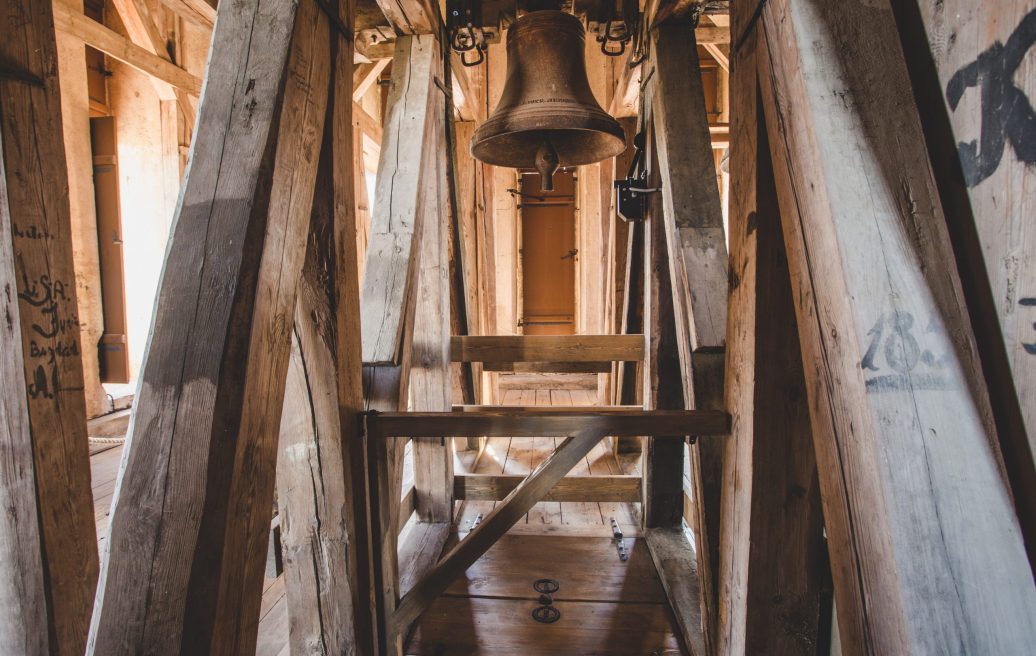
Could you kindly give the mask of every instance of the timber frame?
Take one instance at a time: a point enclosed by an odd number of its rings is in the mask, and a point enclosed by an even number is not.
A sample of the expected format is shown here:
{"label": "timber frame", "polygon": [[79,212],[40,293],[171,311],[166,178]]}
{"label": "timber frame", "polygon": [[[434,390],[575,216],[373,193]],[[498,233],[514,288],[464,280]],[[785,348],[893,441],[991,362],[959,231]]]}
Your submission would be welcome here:
{"label": "timber frame", "polygon": [[[630,152],[595,170],[585,212],[607,212],[606,309],[585,335],[505,335],[520,299],[496,297],[499,255],[516,237],[493,232],[494,188],[514,173],[474,161],[463,146],[490,109],[490,64],[468,68],[449,47],[438,4],[427,0],[298,0],[160,0],[161,7],[213,37],[205,83],[176,62],[147,0],[111,0],[126,36],[60,1],[10,0],[8,13],[24,39],[0,39],[0,307],[0,380],[8,394],[1,405],[0,651],[25,654],[254,653],[275,496],[293,653],[401,655],[421,613],[540,501],[638,503],[644,537],[684,645],[693,654],[828,654],[836,630],[844,654],[1022,653],[1036,643],[1036,446],[1036,231],[1032,230],[1031,124],[965,99],[997,81],[1026,121],[1016,83],[997,78],[1024,39],[1036,40],[1036,10],[1004,2],[1009,31],[960,0],[792,0],[643,3],[639,50],[609,65],[610,110],[643,137],[649,195],[645,221],[617,226],[607,186]],[[83,371],[55,39],[60,32],[144,72],[192,142],[103,552],[98,559],[91,517]],[[598,406],[497,406],[495,376],[505,373],[581,373],[599,376]],[[457,474],[453,450],[499,438],[564,438],[528,476]],[[616,449],[641,451],[641,475],[566,477],[578,461],[608,438]],[[730,72],[729,107],[717,121],[706,109],[701,57]],[[456,501],[497,501],[481,523],[454,544]],[[364,215],[363,132],[380,142],[373,212]],[[384,118],[376,119],[359,101],[386,76]],[[716,162],[729,145],[730,200],[727,215]],[[403,491],[404,458],[410,448],[415,483]],[[969,134],[998,128],[1004,133],[978,147]],[[495,31],[518,9],[493,6]],[[590,23],[594,9],[564,3]]]}

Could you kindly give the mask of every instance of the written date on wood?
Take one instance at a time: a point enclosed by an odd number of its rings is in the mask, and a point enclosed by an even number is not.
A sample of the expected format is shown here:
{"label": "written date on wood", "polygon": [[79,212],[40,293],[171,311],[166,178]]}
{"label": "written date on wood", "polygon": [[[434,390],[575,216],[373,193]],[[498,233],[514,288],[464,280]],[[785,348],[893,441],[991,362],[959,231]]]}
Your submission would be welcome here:
{"label": "written date on wood", "polygon": [[867,390],[872,393],[891,392],[909,389],[918,390],[945,390],[954,389],[958,386],[951,368],[947,366],[952,360],[953,356],[941,325],[933,318],[923,325],[919,325],[912,313],[901,310],[893,310],[881,314],[867,333],[867,347],[860,364],[865,373]]}

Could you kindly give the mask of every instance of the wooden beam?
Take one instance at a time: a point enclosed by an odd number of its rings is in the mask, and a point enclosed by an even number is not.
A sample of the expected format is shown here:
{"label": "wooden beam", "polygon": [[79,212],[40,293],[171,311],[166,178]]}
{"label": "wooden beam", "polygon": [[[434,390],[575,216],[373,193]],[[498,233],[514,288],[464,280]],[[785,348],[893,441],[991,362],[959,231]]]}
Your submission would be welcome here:
{"label": "wooden beam", "polygon": [[[1021,80],[1032,78],[1012,53],[1033,30],[1036,16],[1026,4],[997,2],[986,12],[959,0],[943,4],[926,1],[892,4],[932,164],[981,360],[1015,503],[1031,563],[1036,565],[1036,327],[1036,236],[1023,218],[1034,213],[1034,200],[1022,190],[1035,184],[1030,141],[1013,129],[1033,89]],[[995,101],[993,88],[1015,100]],[[1030,94],[1026,102],[1023,89]]]}
{"label": "wooden beam", "polygon": [[223,654],[254,652],[274,484],[277,440],[298,278],[302,266],[329,85],[329,31],[326,17],[314,3],[252,2],[225,3],[214,35],[206,96],[196,139],[209,146],[195,151],[185,180],[157,302],[154,326],[113,508],[88,654],[165,651]]}
{"label": "wooden beam", "polygon": [[[639,503],[641,499],[641,477],[630,475],[614,475],[612,476],[580,476],[563,478],[543,497],[542,501],[569,502],[604,502]],[[518,475],[498,475],[470,474],[455,476],[454,481],[454,497],[459,500],[501,501],[517,487],[526,477]]]}
{"label": "wooden beam", "polygon": [[[439,45],[431,36],[416,36],[397,39],[379,166],[378,181],[361,295],[362,343],[366,405],[376,411],[406,409],[408,402],[419,259],[417,246],[421,241],[423,224],[439,218],[435,117],[437,104],[435,77],[442,69]],[[367,443],[371,517],[372,560],[374,568],[375,618],[378,628],[379,653],[389,649],[388,619],[399,598],[398,526],[400,519],[398,495],[402,482],[403,445],[392,442]]]}
{"label": "wooden beam", "polygon": [[700,593],[702,583],[698,575],[696,551],[693,537],[688,530],[680,526],[648,528],[644,531],[644,537],[660,580],[671,607],[681,609],[683,618],[678,620],[685,643],[692,645],[704,645],[705,639],[702,628],[705,624],[701,611]]}
{"label": "wooden beam", "polygon": [[442,21],[439,11],[439,5],[431,0],[375,0],[391,26],[397,33],[405,35],[419,35],[438,34]]}
{"label": "wooden beam", "polygon": [[[447,252],[449,239],[450,207],[447,185],[447,152],[445,134],[447,115],[445,98],[436,92],[433,115],[431,165],[425,175],[432,187],[423,205],[424,216],[419,249],[420,264],[414,325],[410,390],[413,409],[421,411],[449,411],[452,407],[452,388],[450,362],[451,309],[450,266]],[[450,524],[453,518],[453,457],[452,441],[430,438],[415,438],[413,442],[413,458],[416,508],[420,521]]]}
{"label": "wooden beam", "polygon": [[566,410],[552,412],[548,409],[534,413],[508,410],[469,412],[385,412],[371,413],[367,418],[369,434],[380,437],[453,437],[486,436],[537,437],[569,436],[584,428],[592,428],[608,435],[670,435],[674,436],[721,435],[729,431],[728,417],[724,412],[713,411],[659,410],[653,411],[631,410],[598,412],[592,406],[580,411]]}
{"label": "wooden beam", "polygon": [[[329,653],[371,653],[375,640],[370,606],[371,582],[366,480],[363,447],[357,415],[363,408],[359,318],[360,314],[354,203],[353,160],[361,155],[352,149],[349,111],[355,107],[344,81],[352,70],[352,49],[346,40],[332,37],[330,44],[332,65],[327,120],[324,126],[307,247],[295,310],[292,360],[289,366],[280,434],[277,478],[279,510],[283,520],[284,579],[288,608],[290,649],[300,653],[318,643]],[[339,5],[340,21],[351,24],[350,8]]]}
{"label": "wooden beam", "polygon": [[[728,262],[722,209],[712,156],[711,128],[706,110],[694,29],[673,22],[652,31],[651,58],[656,71],[649,83],[648,99],[652,104],[652,132],[660,166],[665,242],[667,253],[683,395],[683,407],[701,409],[723,408],[723,375],[727,320]],[[717,612],[715,574],[718,569],[723,445],[710,440],[689,448],[689,467],[695,514],[691,523],[696,539],[697,575],[702,584],[700,615],[704,623],[705,651],[712,652]]]}
{"label": "wooden beam", "polygon": [[773,0],[762,6],[761,25],[765,39],[761,75],[767,126],[775,169],[804,362],[817,457],[842,646],[857,653],[938,652],[953,644],[977,653],[1020,653],[1036,640],[1036,627],[1026,619],[1036,614],[1036,593],[1013,507],[998,462],[985,387],[974,356],[977,350],[964,310],[944,217],[932,179],[919,118],[890,11],[877,11],[865,0],[805,5]]}
{"label": "wooden beam", "polygon": [[610,373],[613,364],[610,360],[599,362],[490,362],[483,365],[483,371],[490,372],[546,373]]}
{"label": "wooden beam", "polygon": [[54,22],[50,2],[16,0],[4,6],[5,36],[0,41],[0,120],[0,275],[4,280],[1,366],[4,389],[0,410],[0,441],[5,447],[0,485],[4,508],[0,534],[4,579],[0,592],[0,651],[12,653],[82,654],[98,570],[90,483],[79,310],[76,293],[73,245]]}
{"label": "wooden beam", "polygon": [[430,143],[435,86],[431,70],[438,45],[432,36],[398,39],[395,55],[379,165],[375,203],[361,295],[361,305],[365,319],[363,323],[363,361],[369,365],[390,365],[399,363],[402,353],[400,349],[404,323],[404,309],[408,306],[417,270],[415,252],[420,238],[415,219],[421,206],[422,187],[418,182]]}
{"label": "wooden beam", "polygon": [[[166,40],[160,32],[157,22],[151,14],[151,9],[145,0],[111,0],[123,23],[132,42],[159,57],[171,61],[166,45]],[[196,118],[196,112],[186,92],[176,87],[172,87],[172,95],[167,94],[159,82],[155,89],[163,100],[175,100],[185,118],[189,129],[193,129]]]}
{"label": "wooden beam", "polygon": [[352,99],[358,103],[365,96],[368,91],[377,81],[384,70],[391,62],[391,58],[386,59],[381,59],[368,63],[356,64],[352,79]]}
{"label": "wooden beam", "polygon": [[216,7],[205,0],[160,0],[165,7],[188,22],[204,29],[212,29],[216,18]]}
{"label": "wooden beam", "polygon": [[522,362],[590,362],[613,361],[638,361],[644,358],[643,335],[569,335],[559,336],[495,335],[491,336],[453,336],[451,343],[451,357],[454,362],[492,362],[499,363]]}
{"label": "wooden beam", "polygon": [[[718,607],[722,609],[717,633],[720,652],[818,653],[829,643],[831,615],[829,575],[816,468],[798,335],[769,150],[758,105],[754,36],[737,53],[734,107],[736,139],[732,156],[733,202],[730,217],[732,288],[727,352],[726,403],[731,412],[733,428],[724,473],[722,531],[720,549],[722,569],[717,572]],[[795,617],[794,627],[786,618]]]}
{"label": "wooden beam", "polygon": [[126,64],[165,83],[182,90],[194,96],[200,96],[203,81],[162,57],[156,55],[147,49],[138,46],[117,33],[81,13],[77,12],[62,2],[54,2],[55,24],[59,30],[81,40],[85,43]]}
{"label": "wooden beam", "polygon": [[[7,392],[4,403],[0,404],[0,442],[7,464],[0,472],[0,502],[8,511],[0,516],[0,646],[7,652],[38,656],[50,654],[47,621],[48,613],[42,557],[42,544],[36,493],[32,438],[29,416],[30,399],[25,392],[25,366],[22,344],[22,328],[18,297],[7,294],[0,301],[4,316],[9,318],[0,328],[0,383]],[[0,284],[6,289],[18,288],[18,277],[16,272],[11,213],[7,195],[6,171],[0,156]]]}
{"label": "wooden beam", "polygon": [[396,634],[403,633],[450,584],[482,555],[556,485],[577,462],[585,457],[604,435],[590,426],[567,439],[491,512],[480,524],[442,558],[434,568],[402,598],[391,622]]}

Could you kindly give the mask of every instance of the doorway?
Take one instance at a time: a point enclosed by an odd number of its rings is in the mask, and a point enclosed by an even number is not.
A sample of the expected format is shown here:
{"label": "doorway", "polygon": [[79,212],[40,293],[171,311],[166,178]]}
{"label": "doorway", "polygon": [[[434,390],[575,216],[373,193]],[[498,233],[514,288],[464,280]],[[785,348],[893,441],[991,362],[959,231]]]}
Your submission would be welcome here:
{"label": "doorway", "polygon": [[554,191],[544,192],[540,190],[540,177],[538,173],[522,173],[520,180],[522,295],[522,316],[519,324],[526,335],[566,335],[575,333],[575,287],[577,255],[575,226],[575,170],[560,170],[554,176]]}

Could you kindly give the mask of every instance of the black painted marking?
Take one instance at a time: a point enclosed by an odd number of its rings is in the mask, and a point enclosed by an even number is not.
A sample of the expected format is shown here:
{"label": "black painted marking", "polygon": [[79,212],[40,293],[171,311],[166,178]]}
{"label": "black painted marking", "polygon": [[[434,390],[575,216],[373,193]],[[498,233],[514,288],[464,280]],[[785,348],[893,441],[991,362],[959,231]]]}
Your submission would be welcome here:
{"label": "black painted marking", "polygon": [[1027,164],[1036,164],[1036,113],[1024,92],[1014,83],[1014,76],[1028,51],[1036,41],[1036,9],[1024,17],[1005,44],[997,41],[973,61],[956,72],[951,78],[945,90],[950,109],[956,109],[967,88],[978,87],[981,95],[981,132],[979,142],[958,143],[958,151],[967,185],[972,188],[992,175],[1000,165],[1006,143],[1010,142],[1019,160]]}

